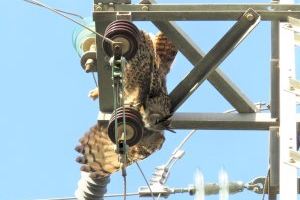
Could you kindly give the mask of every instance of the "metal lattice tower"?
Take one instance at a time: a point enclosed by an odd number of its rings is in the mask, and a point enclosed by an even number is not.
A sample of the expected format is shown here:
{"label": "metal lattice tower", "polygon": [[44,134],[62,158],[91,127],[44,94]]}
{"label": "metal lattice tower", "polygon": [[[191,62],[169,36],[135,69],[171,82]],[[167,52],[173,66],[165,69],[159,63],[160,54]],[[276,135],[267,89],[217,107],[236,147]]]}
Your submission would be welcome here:
{"label": "metal lattice tower", "polygon": [[[164,5],[158,4],[153,0],[143,0],[139,5],[133,5],[130,0],[94,0],[94,7],[93,18],[96,24],[95,28],[98,33],[103,34],[107,25],[117,19],[123,19],[135,21],[150,21],[172,41],[186,58],[193,64],[194,68],[188,76],[178,84],[170,94],[172,102],[172,109],[173,115],[171,125],[174,129],[199,129],[222,130],[270,130],[270,171],[268,179],[268,188],[269,200],[276,200],[279,193],[281,199],[296,200],[298,192],[297,166],[300,156],[296,151],[297,145],[297,125],[299,121],[299,117],[296,112],[296,98],[300,83],[295,78],[295,53],[294,46],[298,36],[296,32],[300,24],[300,5],[296,4],[291,0],[276,0],[266,4],[206,4],[188,5],[184,4]],[[255,105],[247,97],[218,67],[219,65],[250,32],[260,20],[271,21],[272,53],[270,73],[271,77],[271,94],[270,113],[259,113]],[[202,84],[204,80],[208,80],[234,108],[239,113],[177,113],[176,109]],[[206,55],[173,21],[199,21],[201,20],[216,20],[223,21],[228,20],[237,21],[232,27]],[[97,36],[96,43],[97,60],[98,78],[99,90],[106,94],[100,96],[100,111],[105,114],[113,111],[113,91],[111,79],[111,71],[106,67],[107,63],[102,46],[102,39]],[[100,117],[99,123],[107,123],[107,119]]]}

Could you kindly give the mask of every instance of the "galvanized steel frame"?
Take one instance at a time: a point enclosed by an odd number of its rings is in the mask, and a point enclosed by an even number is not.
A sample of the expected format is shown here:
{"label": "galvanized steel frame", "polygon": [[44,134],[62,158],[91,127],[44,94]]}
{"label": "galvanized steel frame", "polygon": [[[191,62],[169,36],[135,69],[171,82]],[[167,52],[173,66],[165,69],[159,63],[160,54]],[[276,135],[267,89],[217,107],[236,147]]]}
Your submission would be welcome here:
{"label": "galvanized steel frame", "polygon": [[[154,25],[166,34],[195,67],[199,67],[199,62],[205,55],[201,49],[195,45],[192,41],[175,23],[168,21],[219,20],[237,20],[247,9],[252,8],[261,16],[261,20],[272,21],[272,48],[271,71],[271,110],[270,114],[260,113],[256,113],[256,107],[220,69],[216,69],[206,78],[232,105],[239,113],[174,113],[171,124],[176,129],[205,129],[228,130],[270,130],[270,175],[269,182],[270,184],[269,199],[276,199],[278,187],[280,187],[280,195],[281,199],[297,200],[297,173],[296,169],[288,165],[290,161],[288,151],[290,149],[296,150],[296,123],[300,122],[299,117],[296,113],[295,107],[296,103],[295,98],[295,94],[288,92],[289,88],[288,81],[290,77],[294,77],[294,71],[293,54],[293,32],[283,27],[283,23],[287,21],[289,17],[300,18],[300,5],[286,0],[281,0],[282,3],[287,2],[290,4],[279,4],[280,2],[276,0],[268,4],[222,4],[164,5],[160,4],[154,5],[149,4],[133,5],[126,1],[113,1],[95,0],[93,17],[96,23],[96,29],[99,33],[103,33],[104,29],[109,22],[121,17],[127,17],[131,20],[138,21],[152,21]],[[108,113],[112,111],[111,102],[112,96],[112,92],[110,76],[110,70],[105,63],[107,60],[103,53],[100,39],[97,39],[97,50],[99,85],[101,94],[99,99],[100,103],[100,111]],[[152,0],[148,0],[148,3],[156,3]],[[284,53],[289,51],[289,57]]]}
{"label": "galvanized steel frame", "polygon": [[276,4],[271,3],[267,4],[184,4],[180,5],[176,4],[159,4],[153,5],[143,4],[139,5],[123,4],[115,4],[112,6],[102,6],[100,11],[95,9],[94,16],[94,20],[114,20],[117,12],[131,12],[132,20],[137,21],[161,21],[162,18],[166,21],[185,21],[214,20],[218,20],[222,21],[227,20],[237,20],[247,9],[251,8],[255,10],[260,15],[262,20],[273,21],[271,20],[287,21],[287,16],[298,18],[300,18],[300,5],[294,4]]}

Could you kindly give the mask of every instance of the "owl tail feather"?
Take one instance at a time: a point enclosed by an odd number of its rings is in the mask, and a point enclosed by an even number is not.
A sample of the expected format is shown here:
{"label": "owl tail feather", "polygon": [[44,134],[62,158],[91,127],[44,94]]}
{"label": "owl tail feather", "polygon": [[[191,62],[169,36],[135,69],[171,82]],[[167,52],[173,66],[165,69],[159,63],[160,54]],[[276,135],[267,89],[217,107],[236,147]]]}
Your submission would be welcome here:
{"label": "owl tail feather", "polygon": [[[80,144],[74,149],[83,156],[77,157],[76,161],[81,164],[81,171],[84,171],[90,173],[91,178],[101,178],[106,177],[120,169],[121,165],[119,161],[119,156],[115,150],[115,145],[109,138],[107,134],[107,128],[103,126],[99,125],[99,126],[96,125],[91,128],[89,132],[88,132],[79,140]],[[153,153],[161,148],[165,139],[161,131],[152,131],[145,129],[144,134],[142,140],[138,144],[133,146],[129,148],[127,164],[129,165],[137,161],[144,159]]]}

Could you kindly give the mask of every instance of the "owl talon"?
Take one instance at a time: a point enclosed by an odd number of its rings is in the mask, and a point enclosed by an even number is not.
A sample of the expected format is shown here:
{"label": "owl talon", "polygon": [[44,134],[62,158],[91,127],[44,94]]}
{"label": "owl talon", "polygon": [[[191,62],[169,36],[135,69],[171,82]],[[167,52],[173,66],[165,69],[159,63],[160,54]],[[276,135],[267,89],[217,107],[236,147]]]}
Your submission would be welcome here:
{"label": "owl talon", "polygon": [[166,130],[172,132],[172,133],[176,133],[177,132],[169,127],[166,127]]}

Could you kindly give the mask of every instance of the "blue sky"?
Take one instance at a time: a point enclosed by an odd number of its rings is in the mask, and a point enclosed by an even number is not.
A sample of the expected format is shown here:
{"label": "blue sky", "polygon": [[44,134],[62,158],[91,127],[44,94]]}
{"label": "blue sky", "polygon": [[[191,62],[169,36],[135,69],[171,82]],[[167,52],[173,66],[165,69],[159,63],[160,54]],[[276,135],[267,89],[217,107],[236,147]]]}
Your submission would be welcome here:
{"label": "blue sky", "polygon": [[[87,97],[88,91],[95,86],[91,74],[84,73],[80,65],[80,60],[72,45],[72,34],[76,25],[71,22],[44,9],[30,5],[22,1],[0,1],[1,12],[0,22],[1,26],[0,41],[2,46],[1,57],[0,89],[1,93],[0,116],[0,131],[2,160],[0,170],[0,200],[32,200],[42,198],[73,196],[80,176],[79,166],[75,161],[77,154],[74,150],[79,138],[95,123],[98,111],[98,104]],[[201,169],[207,182],[218,182],[218,171],[223,167],[228,171],[230,180],[240,180],[246,182],[257,176],[266,176],[268,164],[268,132],[260,131],[215,131],[199,130],[184,147],[186,154],[174,167],[169,180],[167,184],[171,187],[185,187],[193,182],[193,175],[197,167]],[[270,80],[269,70],[270,58],[270,22],[261,22],[258,26],[234,52],[221,64],[221,68],[248,96],[254,102],[269,102],[270,98],[269,84]],[[179,22],[181,26],[206,53],[223,35],[235,22]],[[215,89],[206,81],[190,99],[181,107],[179,111],[222,112],[232,108]],[[175,133],[165,132],[166,141],[162,149],[140,164],[149,180],[155,167],[166,162],[173,150],[187,134],[188,130]],[[62,1],[48,0],[44,3],[60,9],[77,13],[83,16],[91,16],[92,1],[80,0],[75,1],[67,0]],[[168,79],[169,92],[188,72],[193,66],[179,53]],[[136,166],[128,167],[128,192],[135,192],[139,186],[146,185]],[[112,176],[109,188],[109,193],[122,193],[122,179],[119,172]],[[262,196],[247,191],[231,196],[230,200],[245,199],[260,200]],[[139,27],[153,33],[158,32],[151,23],[138,22]],[[183,199],[193,199],[189,194],[170,196],[170,200]],[[241,2],[236,0],[219,0],[213,2],[224,3],[236,3]],[[188,0],[192,3],[214,3],[208,0]],[[179,3],[179,0],[167,0],[162,3]],[[216,200],[219,196],[211,196],[207,200]],[[260,3],[267,1],[250,1]]]}

